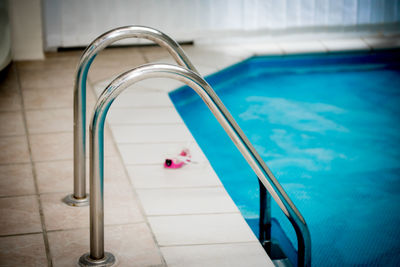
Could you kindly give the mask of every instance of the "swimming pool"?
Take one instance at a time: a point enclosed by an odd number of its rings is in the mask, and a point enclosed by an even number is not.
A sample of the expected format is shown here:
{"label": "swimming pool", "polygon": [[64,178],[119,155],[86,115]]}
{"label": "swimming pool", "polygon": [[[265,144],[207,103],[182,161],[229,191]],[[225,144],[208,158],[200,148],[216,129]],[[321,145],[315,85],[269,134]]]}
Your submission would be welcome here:
{"label": "swimming pool", "polygon": [[[400,52],[394,50],[369,53],[354,53],[294,56],[254,57],[208,77],[209,82],[262,157],[274,173],[285,190],[302,213],[310,229],[312,242],[312,262],[314,266],[347,266],[351,265],[380,266],[396,266],[400,263]],[[201,99],[187,86],[169,93],[174,104],[227,190],[254,232],[258,237],[259,197],[258,182],[253,172]],[[290,224],[274,202],[271,213],[296,248],[296,236]],[[294,255],[289,256],[293,262]]]}

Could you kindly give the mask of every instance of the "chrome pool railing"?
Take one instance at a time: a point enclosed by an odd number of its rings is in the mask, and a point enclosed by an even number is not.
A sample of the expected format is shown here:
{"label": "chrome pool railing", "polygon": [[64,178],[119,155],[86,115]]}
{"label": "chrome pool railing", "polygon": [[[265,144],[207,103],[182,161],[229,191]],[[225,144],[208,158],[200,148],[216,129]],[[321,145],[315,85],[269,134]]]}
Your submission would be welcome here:
{"label": "chrome pool railing", "polygon": [[150,40],[167,49],[167,50],[179,65],[183,66],[195,72],[198,72],[188,58],[177,42],[165,34],[153,28],[141,26],[124,26],[107,32],[97,38],[86,48],[81,57],[75,74],[74,91],[74,187],[73,194],[67,195],[64,199],[65,203],[72,206],[87,206],[89,199],[86,193],[86,163],[85,159],[86,155],[86,88],[88,71],[96,55],[101,51],[111,44],[119,40],[129,38],[141,38]]}
{"label": "chrome pool railing", "polygon": [[78,263],[82,266],[111,266],[115,261],[115,257],[110,253],[104,251],[104,200],[103,196],[104,174],[104,126],[107,113],[113,102],[126,88],[141,80],[152,78],[170,78],[181,81],[193,89],[203,100],[229,136],[253,170],[259,179],[287,217],[295,229],[298,241],[298,266],[311,266],[311,242],[309,230],[304,219],[272,173],[256,151],[241,129],[213,90],[203,78],[193,71],[177,66],[165,64],[151,64],[138,67],[122,74],[112,81],[105,89],[99,98],[95,107],[90,126],[90,252],[81,256]]}

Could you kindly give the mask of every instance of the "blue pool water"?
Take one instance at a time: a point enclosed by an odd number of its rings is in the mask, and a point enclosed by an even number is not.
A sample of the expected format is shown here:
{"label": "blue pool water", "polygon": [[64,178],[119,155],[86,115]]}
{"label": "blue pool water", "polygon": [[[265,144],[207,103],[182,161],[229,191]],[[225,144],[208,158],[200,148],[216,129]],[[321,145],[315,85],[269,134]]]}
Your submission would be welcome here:
{"label": "blue pool water", "polygon": [[[275,57],[255,57],[208,77],[209,82],[301,212],[306,220],[310,229],[312,241],[312,266],[400,266],[400,51],[388,51],[376,53],[343,54]],[[258,237],[259,195],[258,183],[255,175],[201,99],[190,88],[184,87],[169,94],[177,109],[234,201]],[[271,214],[280,224],[293,246],[297,246],[296,236],[290,224],[274,203]]]}

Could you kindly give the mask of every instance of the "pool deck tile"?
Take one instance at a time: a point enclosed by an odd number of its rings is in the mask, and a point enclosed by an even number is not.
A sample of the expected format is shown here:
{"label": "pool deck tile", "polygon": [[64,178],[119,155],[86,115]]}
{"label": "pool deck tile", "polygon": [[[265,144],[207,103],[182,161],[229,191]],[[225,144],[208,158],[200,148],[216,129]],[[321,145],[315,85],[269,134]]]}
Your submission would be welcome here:
{"label": "pool deck tile", "polygon": [[[162,92],[152,91],[147,90],[138,92],[132,92],[128,90],[121,94],[121,96],[117,99],[113,105],[115,108],[138,107],[136,108],[145,107],[172,107],[173,104],[166,94]],[[135,87],[131,89],[136,89]]]}
{"label": "pool deck tile", "polygon": [[31,148],[32,158],[34,162],[39,161],[64,160],[73,158],[73,133],[68,133],[63,132],[61,133],[52,133],[32,135],[29,136]]}
{"label": "pool deck tile", "polygon": [[42,231],[41,223],[39,213],[39,207],[37,197],[34,195],[28,196],[8,197],[0,198],[0,236],[16,234],[37,233]]}
{"label": "pool deck tile", "polygon": [[52,88],[48,89],[35,89],[23,91],[22,94],[24,101],[24,105],[27,110],[34,109],[60,108],[73,108],[73,95],[71,92],[71,86],[64,86],[62,87],[58,87],[56,90]]}
{"label": "pool deck tile", "polygon": [[171,124],[182,123],[182,120],[176,111],[174,107],[159,107],[155,108],[151,107],[147,108],[130,108],[118,108],[110,109],[108,116],[108,120],[111,125],[118,124]]}
{"label": "pool deck tile", "polygon": [[[3,85],[0,81],[0,111],[16,111],[21,110],[21,96],[19,95],[17,90],[11,86],[7,86]],[[7,82],[3,80],[3,84]]]}
{"label": "pool deck tile", "polygon": [[[218,69],[218,68],[206,66],[199,64],[201,65],[196,65],[196,68],[203,77],[205,77],[216,72]],[[176,89],[175,87],[174,89]]]}
{"label": "pool deck tile", "polygon": [[[195,64],[197,63],[191,61],[194,65],[196,69],[201,75],[206,76],[217,71],[218,67],[214,65],[210,64],[204,64],[204,62],[199,62],[199,64]],[[169,82],[168,81],[167,87],[167,90],[174,88],[174,89],[178,87],[183,86],[184,84],[180,82]],[[176,64],[172,59],[168,58],[163,58],[153,63],[163,63],[172,64],[176,65]],[[150,80],[147,84],[150,87],[152,87]],[[189,55],[190,60],[192,60],[192,59]],[[168,85],[172,85],[170,86],[168,86]]]}
{"label": "pool deck tile", "polygon": [[184,167],[178,172],[172,169],[164,169],[161,164],[151,165],[128,165],[127,168],[131,181],[136,189],[149,188],[179,188],[208,187],[214,187],[222,185],[212,168],[208,162],[191,164]]}
{"label": "pool deck tile", "polygon": [[30,161],[29,154],[29,149],[26,136],[9,136],[5,137],[0,137],[0,164],[28,163]]}
{"label": "pool deck tile", "polygon": [[[89,227],[89,206],[79,208],[79,209],[63,204],[62,199],[67,195],[64,193],[46,194],[41,195],[41,199],[43,207],[43,211],[47,230],[51,231],[72,229]],[[104,221],[105,225],[127,224],[132,223],[143,222],[144,220],[137,203],[137,201],[133,195],[119,192],[119,194],[112,192],[115,194],[105,194],[104,209]],[[107,188],[105,190],[107,193]]]}
{"label": "pool deck tile", "polygon": [[173,267],[201,267],[205,266],[210,267],[241,267],[245,266],[250,267],[272,266],[272,262],[260,247],[257,242],[251,242],[247,243],[241,243],[219,244],[203,245],[181,246],[160,247],[168,266]]}
{"label": "pool deck tile", "polygon": [[173,215],[196,214],[224,213],[229,212],[239,212],[239,211],[223,187],[205,188],[173,188],[151,189],[137,189],[137,192],[143,206],[145,212],[147,216],[160,215]]}
{"label": "pool deck tile", "polygon": [[[60,160],[62,161],[41,162],[33,163],[36,171],[37,182],[38,188],[39,193],[50,193],[65,192],[69,192],[73,190],[73,186],[71,183],[71,177],[73,177],[73,160]],[[88,178],[87,183],[88,185]]]}
{"label": "pool deck tile", "polygon": [[23,235],[0,237],[0,260],[1,266],[19,266],[30,267],[45,266],[47,265],[46,252],[45,246],[42,234],[31,234],[27,235]]}
{"label": "pool deck tile", "polygon": [[290,54],[309,53],[315,53],[315,52],[319,53],[323,52],[327,52],[327,50],[324,46],[320,41],[304,41],[300,42],[288,42],[280,43],[279,46],[281,47],[285,54]]}
{"label": "pool deck tile", "polygon": [[239,62],[248,57],[248,53],[243,53],[238,55],[233,53],[227,53],[222,49],[218,51],[192,48],[187,53],[190,59],[195,67],[200,66],[206,66],[211,68],[222,69],[228,66]]}
{"label": "pool deck tile", "polygon": [[240,213],[233,213],[229,214],[213,214],[191,215],[165,216],[155,216],[148,217],[149,222],[157,241],[160,246],[193,245],[223,243],[232,243],[257,241],[257,239],[251,231]]}
{"label": "pool deck tile", "polygon": [[380,49],[395,48],[399,48],[400,46],[400,37],[387,38],[371,37],[364,37],[363,40],[373,49]]}
{"label": "pool deck tile", "polygon": [[22,112],[20,111],[11,111],[7,112],[0,112],[0,137],[3,136],[8,136],[23,135],[25,134],[24,127]]}
{"label": "pool deck tile", "polygon": [[323,40],[321,41],[328,51],[329,52],[344,51],[348,51],[352,50],[355,51],[362,50],[366,51],[370,50],[370,48],[367,43],[362,40],[361,38],[356,38],[358,39],[341,39]]}
{"label": "pool deck tile", "polygon": [[262,43],[253,43],[241,44],[241,47],[250,54],[253,55],[282,55],[285,53],[284,52],[278,43],[270,42],[264,42]]}
{"label": "pool deck tile", "polygon": [[38,69],[20,69],[19,73],[21,84],[21,88],[23,91],[28,90],[41,90],[50,89],[54,90],[60,87],[69,88],[73,88],[74,78],[74,69],[50,69],[46,70]]}
{"label": "pool deck tile", "polygon": [[184,124],[171,124],[153,125],[149,124],[143,125],[133,125],[114,125],[113,130],[115,141],[118,143],[163,143],[184,142],[188,142],[192,141],[192,137],[190,133]]}
{"label": "pool deck tile", "polygon": [[33,177],[32,168],[30,164],[25,163],[25,164],[0,165],[0,197],[11,196],[27,195],[31,195],[35,194],[34,180]]}
{"label": "pool deck tile", "polygon": [[197,46],[189,47],[185,50],[190,58],[194,56],[198,56],[204,54],[210,54],[215,55],[216,53],[216,58],[220,58],[222,54],[225,57],[233,57],[240,58],[244,59],[248,57],[248,51],[244,50],[242,46],[242,44],[226,45],[228,44],[210,44],[206,45],[201,45]]}
{"label": "pool deck tile", "polygon": [[156,91],[167,92],[173,88],[177,88],[184,85],[181,81],[165,78],[151,78],[153,79],[149,79],[143,80],[137,83],[137,87],[138,86],[149,89],[152,91]]}
{"label": "pool deck tile", "polygon": [[[116,258],[118,266],[134,266],[138,267],[145,266],[162,266],[162,258],[158,249],[152,237],[150,230],[146,224],[142,223],[136,224],[105,226],[105,251],[111,252]],[[78,229],[63,231],[49,232],[49,239],[53,266],[58,267],[76,266],[79,257],[88,251],[89,241],[89,228]]]}
{"label": "pool deck tile", "polygon": [[41,110],[30,110],[26,112],[28,132],[32,134],[45,133],[68,132],[73,132],[73,114],[69,108],[59,108],[61,109]]}
{"label": "pool deck tile", "polygon": [[[48,161],[40,162],[35,162],[34,165],[38,188],[39,193],[43,194],[50,193],[59,193],[63,192],[66,194],[71,192],[73,188],[71,181],[71,177],[73,177],[73,160]],[[106,194],[111,189],[117,192],[122,189],[114,188],[115,184],[122,185],[125,191],[127,187],[130,188],[123,165],[119,157],[106,157],[104,168],[105,185],[107,186]],[[87,167],[86,176],[86,184],[89,185],[89,171]],[[89,166],[89,161],[87,158],[86,162],[86,166]]]}

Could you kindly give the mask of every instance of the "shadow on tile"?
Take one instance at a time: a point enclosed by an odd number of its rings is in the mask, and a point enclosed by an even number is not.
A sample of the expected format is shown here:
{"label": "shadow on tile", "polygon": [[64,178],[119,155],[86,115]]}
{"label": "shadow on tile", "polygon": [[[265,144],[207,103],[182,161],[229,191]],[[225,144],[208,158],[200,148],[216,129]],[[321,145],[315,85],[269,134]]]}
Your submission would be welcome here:
{"label": "shadow on tile", "polygon": [[[105,227],[105,250],[113,253],[117,260],[118,266],[150,266],[162,264],[162,260],[159,252],[154,242],[149,228],[143,223],[138,224],[115,226],[109,226]],[[89,252],[89,233],[88,229],[80,229],[66,231],[52,232],[48,234],[51,254],[53,258],[53,266],[57,267],[66,266],[75,266],[80,256],[85,253]]]}
{"label": "shadow on tile", "polygon": [[[60,230],[82,228],[89,227],[89,207],[71,207],[62,202],[62,200],[66,195],[63,193],[57,193],[55,194],[47,194],[41,195],[44,216],[45,216],[46,229],[50,231],[55,230]],[[123,224],[140,222],[144,220],[136,200],[131,192],[125,193],[110,192],[105,189],[104,210],[104,221],[106,225],[119,224]]]}
{"label": "shadow on tile", "polygon": [[30,158],[28,146],[26,136],[18,136],[14,137],[0,137],[0,164],[15,163],[26,163],[30,162]]}
{"label": "shadow on tile", "polygon": [[42,231],[42,227],[39,212],[39,208],[36,196],[23,196],[19,197],[10,197],[0,198],[0,235],[7,235],[29,233],[36,233]]}
{"label": "shadow on tile", "polygon": [[45,247],[42,234],[33,234],[29,235],[14,236],[4,237],[0,237],[0,266],[21,266],[28,267],[47,266],[47,261]]}
{"label": "shadow on tile", "polygon": [[31,164],[15,164],[11,165],[0,165],[0,196],[13,196],[35,194],[35,190],[33,177],[32,172]]}

